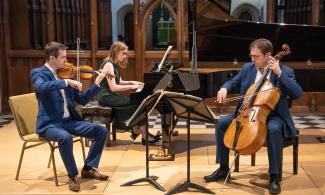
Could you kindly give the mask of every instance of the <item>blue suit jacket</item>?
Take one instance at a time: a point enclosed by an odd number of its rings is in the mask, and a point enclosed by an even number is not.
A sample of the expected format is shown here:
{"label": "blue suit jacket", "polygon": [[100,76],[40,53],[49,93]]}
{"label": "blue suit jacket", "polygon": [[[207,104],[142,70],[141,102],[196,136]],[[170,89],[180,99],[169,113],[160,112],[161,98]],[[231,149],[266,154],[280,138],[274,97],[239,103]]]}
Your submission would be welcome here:
{"label": "blue suit jacket", "polygon": [[[302,94],[302,89],[297,83],[295,79],[294,72],[292,69],[284,65],[280,65],[282,72],[279,79],[272,71],[270,76],[270,80],[274,85],[280,89],[281,96],[279,101],[275,108],[273,113],[283,119],[285,123],[284,132],[284,137],[291,138],[295,136],[297,131],[296,131],[288,105],[287,98],[288,97],[295,99],[299,98]],[[223,85],[223,87],[227,89],[228,93],[240,92],[240,95],[244,95],[249,88],[255,81],[256,76],[257,72],[255,65],[252,63],[248,63],[243,65],[243,66],[239,73],[234,78]],[[242,103],[242,99],[238,104],[236,111]]]}
{"label": "blue suit jacket", "polygon": [[32,69],[30,74],[32,82],[36,92],[36,96],[38,100],[38,104],[39,110],[37,118],[36,131],[38,134],[50,127],[60,127],[63,121],[64,105],[64,100],[62,94],[60,90],[64,88],[67,101],[71,119],[76,120],[82,120],[82,119],[75,109],[74,104],[75,101],[80,104],[85,105],[89,101],[91,97],[99,92],[100,88],[94,83],[85,93],[80,93],[76,90],[70,87],[67,87],[64,80],[56,80],[52,72],[44,65],[38,68]]}

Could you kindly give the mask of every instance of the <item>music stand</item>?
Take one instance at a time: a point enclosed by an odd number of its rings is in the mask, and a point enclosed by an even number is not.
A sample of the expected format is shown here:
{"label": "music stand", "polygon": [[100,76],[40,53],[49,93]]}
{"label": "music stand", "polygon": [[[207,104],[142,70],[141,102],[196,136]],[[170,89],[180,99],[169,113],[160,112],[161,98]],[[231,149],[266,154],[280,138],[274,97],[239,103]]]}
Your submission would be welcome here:
{"label": "music stand", "polygon": [[193,188],[205,193],[211,194],[215,194],[214,192],[204,187],[194,183],[190,182],[190,120],[201,121],[199,122],[216,123],[216,117],[206,104],[203,102],[202,98],[190,95],[185,95],[181,93],[171,92],[164,92],[164,93],[167,103],[169,107],[175,114],[178,118],[182,118],[187,120],[187,179],[185,183],[177,185],[166,193],[166,195],[178,193],[188,191],[188,188]]}
{"label": "music stand", "polygon": [[153,94],[144,99],[140,105],[131,117],[126,123],[126,126],[131,127],[135,126],[136,125],[141,121],[145,119],[146,119],[146,138],[147,138],[145,143],[146,151],[146,175],[145,177],[129,181],[121,185],[122,186],[129,186],[134,184],[143,182],[147,182],[152,185],[157,189],[162,191],[166,191],[160,184],[155,181],[159,178],[156,176],[149,176],[149,158],[148,137],[148,131],[149,123],[148,116],[159,101],[163,94],[161,89],[160,91],[157,91]]}

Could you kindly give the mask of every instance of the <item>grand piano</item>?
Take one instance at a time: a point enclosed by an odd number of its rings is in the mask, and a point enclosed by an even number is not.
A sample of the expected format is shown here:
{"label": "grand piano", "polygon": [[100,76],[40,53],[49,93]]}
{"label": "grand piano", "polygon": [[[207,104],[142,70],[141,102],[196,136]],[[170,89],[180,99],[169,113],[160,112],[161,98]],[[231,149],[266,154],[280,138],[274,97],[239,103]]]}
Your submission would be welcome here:
{"label": "grand piano", "polygon": [[[294,69],[297,82],[301,85],[305,93],[301,100],[296,101],[296,105],[292,108],[304,112],[319,112],[325,110],[324,99],[322,92],[325,92],[325,58],[325,52],[324,48],[325,42],[325,26],[302,25],[290,24],[266,23],[236,20],[226,13],[220,14],[213,14],[210,12],[217,13],[222,12],[221,6],[212,6],[218,4],[216,0],[204,1],[192,1],[191,7],[196,6],[193,2],[197,3],[198,11],[196,18],[197,53],[198,67],[207,67],[240,68],[243,63],[250,61],[248,47],[250,42],[258,38],[268,38],[273,44],[275,53],[281,49],[283,43],[287,43],[291,49],[291,54],[283,58],[281,62]],[[206,7],[209,6],[209,11],[202,11],[202,7]],[[189,41],[193,33],[189,30]],[[221,17],[213,17],[216,15],[221,15]],[[298,106],[298,104],[303,105],[305,106]]]}
{"label": "grand piano", "polygon": [[[164,90],[177,92],[181,93],[194,95],[198,97],[204,98],[209,98],[214,97],[222,85],[224,83],[233,77],[237,74],[238,70],[223,70],[225,71],[211,72],[207,72],[195,74],[190,74],[186,72],[152,72],[144,74],[144,81],[145,85],[142,91],[137,93],[131,93],[130,97],[131,101],[131,104],[140,104],[143,99],[152,94],[157,85],[163,77],[167,74],[171,75],[171,81],[165,86]],[[157,152],[160,155],[151,155],[150,160],[174,160],[174,152],[171,146],[172,139],[172,135],[178,134],[174,129],[178,120],[173,114],[167,105],[167,104],[163,96],[158,105],[155,107],[161,115],[161,123],[162,145],[161,150]],[[189,89],[187,83],[193,86],[198,84],[199,88],[194,90]]]}
{"label": "grand piano", "polygon": [[[324,92],[325,90],[325,53],[324,47],[325,43],[325,27],[302,25],[267,24],[263,23],[236,20],[228,15],[230,10],[220,9],[221,6],[213,0],[207,1],[188,1],[188,27],[190,56],[193,56],[193,35],[196,35],[197,64],[198,68],[219,69],[217,72],[211,71],[209,72],[199,73],[200,89],[195,91],[186,91],[179,78],[179,73],[148,73],[144,74],[144,81],[145,85],[151,85],[147,89],[139,94],[131,94],[131,102],[138,102],[151,93],[154,87],[165,74],[172,74],[172,83],[168,86],[167,90],[193,94],[203,98],[210,98],[214,96],[222,84],[233,77],[244,62],[250,61],[248,48],[251,41],[262,37],[271,40],[274,46],[274,53],[280,50],[281,46],[285,43],[289,44],[292,53],[284,58],[281,62],[295,69],[296,79],[305,92]],[[158,105],[158,110],[162,116],[162,134],[163,138],[162,149],[171,150],[171,136],[176,122],[170,111],[163,101]],[[207,2],[214,13],[204,12],[200,11],[198,15],[196,6],[201,6]],[[215,18],[215,12],[218,12],[218,17]],[[225,70],[220,71],[220,67]],[[215,11],[212,7],[215,6]]]}

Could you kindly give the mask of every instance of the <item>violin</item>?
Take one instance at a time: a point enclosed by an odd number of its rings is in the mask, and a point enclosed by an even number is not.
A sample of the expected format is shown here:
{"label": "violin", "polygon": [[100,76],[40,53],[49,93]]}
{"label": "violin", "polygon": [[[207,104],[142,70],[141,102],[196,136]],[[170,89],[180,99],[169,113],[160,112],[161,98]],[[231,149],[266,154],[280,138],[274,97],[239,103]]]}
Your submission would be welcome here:
{"label": "violin", "polygon": [[[276,87],[268,80],[267,81],[267,76],[271,70],[270,70],[268,65],[261,78],[248,89],[244,97],[243,103],[240,109],[239,109],[237,117],[234,119],[226,131],[224,137],[224,142],[225,146],[233,150],[238,154],[249,155],[256,153],[263,145],[265,143],[267,132],[267,126],[266,121],[270,112],[274,109],[277,104],[279,100],[281,95],[280,90]],[[285,43],[282,47],[282,51],[278,52],[274,57],[275,59],[280,60],[284,56],[290,54],[290,47]]]}
{"label": "violin", "polygon": [[[59,69],[57,70],[57,74],[59,78],[64,79],[72,79],[76,77],[78,73],[78,69],[80,72],[80,77],[84,79],[90,79],[94,76],[93,75],[98,73],[98,72],[93,70],[92,67],[91,67],[87,65],[81,65],[80,68],[78,68],[71,63],[65,62],[64,67],[65,68]],[[115,75],[107,74],[106,76],[110,79],[116,78],[115,77]]]}

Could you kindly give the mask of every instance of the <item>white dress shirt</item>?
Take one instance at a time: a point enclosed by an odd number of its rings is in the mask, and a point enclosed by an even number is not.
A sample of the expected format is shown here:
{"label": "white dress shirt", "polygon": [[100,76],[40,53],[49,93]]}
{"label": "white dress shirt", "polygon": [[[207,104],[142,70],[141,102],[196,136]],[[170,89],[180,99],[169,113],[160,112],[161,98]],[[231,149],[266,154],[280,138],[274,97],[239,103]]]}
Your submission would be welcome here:
{"label": "white dress shirt", "polygon": [[[64,89],[60,89],[62,95],[64,100],[64,113],[63,118],[68,118],[70,115],[69,111],[66,97]],[[59,79],[57,75],[55,70],[54,70],[46,63],[45,65],[53,74],[56,80],[58,80]],[[65,81],[67,87],[67,82],[65,79]]]}
{"label": "white dress shirt", "polygon": [[[255,83],[259,81],[263,74],[263,73],[266,69],[266,68],[265,66],[262,73],[261,71],[259,68],[255,68],[257,69],[256,79],[255,77]],[[267,76],[267,80],[270,80],[270,75],[272,71],[270,71]]]}

